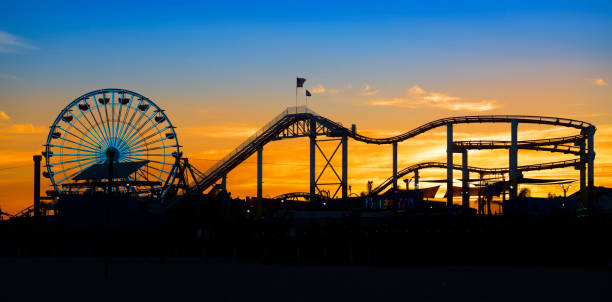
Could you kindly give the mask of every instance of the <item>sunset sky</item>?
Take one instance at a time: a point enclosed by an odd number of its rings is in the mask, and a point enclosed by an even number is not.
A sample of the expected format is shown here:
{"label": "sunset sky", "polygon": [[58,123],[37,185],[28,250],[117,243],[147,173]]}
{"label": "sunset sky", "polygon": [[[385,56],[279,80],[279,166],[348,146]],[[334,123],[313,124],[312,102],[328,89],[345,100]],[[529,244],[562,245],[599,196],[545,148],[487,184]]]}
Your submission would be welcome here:
{"label": "sunset sky", "polygon": [[[32,203],[32,155],[41,153],[50,126],[62,108],[83,93],[102,88],[125,88],[145,95],[162,107],[175,126],[185,154],[201,171],[212,165],[276,115],[295,102],[295,76],[307,77],[305,86],[314,94],[308,103],[313,110],[348,127],[355,123],[359,132],[376,137],[396,135],[438,118],[479,114],[516,114],[557,116],[587,121],[596,124],[596,185],[612,186],[612,17],[612,1],[542,1],[535,5],[519,1],[470,1],[468,5],[454,1],[428,1],[424,4],[377,1],[317,1],[229,2],[193,4],[188,1],[149,2],[145,5],[111,1],[86,3],[82,1],[5,1],[0,2],[0,208],[12,214]],[[308,139],[296,139],[270,143],[264,149],[264,196],[308,190]],[[391,146],[378,146],[349,141],[349,184],[355,194],[364,190],[369,179],[376,185],[391,174]],[[423,161],[445,161],[445,129],[438,129],[400,144],[398,169]],[[228,176],[228,189],[236,196],[255,195],[256,158],[250,158]],[[509,124],[493,125],[460,125],[455,128],[455,139],[510,139]],[[578,134],[575,130],[542,126],[519,125],[519,139],[533,139]],[[470,165],[486,167],[507,167],[508,151],[471,151]],[[573,156],[520,150],[519,165],[568,159]],[[578,172],[571,168],[527,173],[527,177],[578,179]],[[548,192],[563,193],[557,186],[531,186],[534,195],[545,196]],[[421,171],[421,179],[443,178],[444,170]],[[575,182],[570,193],[579,187]]]}

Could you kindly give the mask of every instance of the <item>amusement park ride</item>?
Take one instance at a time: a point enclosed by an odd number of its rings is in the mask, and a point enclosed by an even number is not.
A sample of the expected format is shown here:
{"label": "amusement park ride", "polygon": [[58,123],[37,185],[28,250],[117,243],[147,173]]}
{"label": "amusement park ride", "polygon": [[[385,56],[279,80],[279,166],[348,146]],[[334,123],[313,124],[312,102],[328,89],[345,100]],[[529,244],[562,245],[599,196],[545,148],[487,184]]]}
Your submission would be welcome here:
{"label": "amusement park ride", "polygon": [[[393,167],[391,176],[372,190],[371,194],[380,194],[388,187],[397,188],[398,179],[413,172],[416,189],[419,184],[419,170],[431,168],[447,168],[447,188],[453,188],[453,170],[462,170],[462,206],[469,207],[469,194],[470,172],[478,173],[481,179],[488,175],[508,175],[508,188],[510,200],[516,198],[518,185],[525,181],[520,172],[568,167],[574,167],[580,171],[581,202],[593,208],[594,167],[594,140],[595,126],[583,121],[554,117],[510,115],[463,116],[438,119],[396,136],[385,138],[371,138],[358,133],[354,124],[350,129],[303,106],[287,108],[226,156],[204,172],[189,164],[188,159],[183,157],[175,129],[165,112],[149,98],[126,89],[102,89],[83,94],[62,109],[50,128],[43,154],[45,161],[43,176],[50,179],[53,189],[48,194],[54,198],[63,194],[80,195],[111,193],[158,200],[167,210],[176,207],[192,194],[200,194],[220,182],[224,188],[226,175],[252,155],[257,153],[257,197],[262,199],[262,162],[263,146],[274,141],[302,137],[309,137],[310,152],[309,193],[288,193],[290,198],[319,196],[329,191],[329,198],[348,198],[348,139],[371,144],[390,144],[393,148]],[[398,143],[439,127],[447,127],[447,162],[431,162],[419,163],[398,171],[397,166],[397,149]],[[475,123],[510,123],[511,141],[453,141],[453,125]],[[565,137],[519,141],[517,135],[519,124],[540,124],[577,129],[578,134]],[[509,164],[507,168],[481,168],[468,166],[468,151],[483,149],[509,149]],[[576,155],[577,159],[522,166],[517,165],[518,149],[554,152]],[[318,143],[322,141],[336,141],[337,145],[331,154],[326,154]],[[338,182],[328,183],[319,182],[325,171],[332,172]],[[342,165],[339,173],[331,162],[337,153],[341,154]],[[327,162],[318,173],[315,161],[319,153]],[[462,153],[462,164],[453,164],[453,153]],[[40,205],[35,196],[34,216],[41,212]],[[453,194],[447,194],[447,206],[452,206]]]}

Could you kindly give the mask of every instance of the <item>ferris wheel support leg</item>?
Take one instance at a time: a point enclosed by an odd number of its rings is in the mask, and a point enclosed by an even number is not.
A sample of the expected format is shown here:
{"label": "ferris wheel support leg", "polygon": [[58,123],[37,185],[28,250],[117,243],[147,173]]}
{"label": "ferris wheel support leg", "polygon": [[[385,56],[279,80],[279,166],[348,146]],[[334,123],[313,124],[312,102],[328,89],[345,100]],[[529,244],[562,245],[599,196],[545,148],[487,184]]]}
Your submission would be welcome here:
{"label": "ferris wheel support leg", "polygon": [[453,123],[447,123],[447,214],[452,214],[453,198],[453,140]]}

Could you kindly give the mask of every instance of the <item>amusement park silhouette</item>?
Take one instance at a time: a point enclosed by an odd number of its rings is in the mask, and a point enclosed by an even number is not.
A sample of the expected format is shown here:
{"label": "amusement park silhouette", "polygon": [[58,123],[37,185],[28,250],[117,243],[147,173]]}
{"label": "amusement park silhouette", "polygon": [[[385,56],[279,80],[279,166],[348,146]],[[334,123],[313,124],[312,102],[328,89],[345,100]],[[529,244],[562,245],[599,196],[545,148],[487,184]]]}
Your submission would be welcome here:
{"label": "amusement park silhouette", "polygon": [[[84,20],[82,13],[99,10],[95,5],[69,2],[67,6],[38,3],[29,8],[19,3],[0,4],[0,104],[0,253],[1,281],[7,300],[69,299],[134,300],[396,300],[612,300],[612,250],[608,242],[612,232],[612,130],[609,101],[611,5],[601,3],[555,4],[555,8],[531,3],[462,4],[332,3],[151,4],[146,7],[127,2],[103,15],[103,23]],[[305,6],[326,6],[305,14]]]}

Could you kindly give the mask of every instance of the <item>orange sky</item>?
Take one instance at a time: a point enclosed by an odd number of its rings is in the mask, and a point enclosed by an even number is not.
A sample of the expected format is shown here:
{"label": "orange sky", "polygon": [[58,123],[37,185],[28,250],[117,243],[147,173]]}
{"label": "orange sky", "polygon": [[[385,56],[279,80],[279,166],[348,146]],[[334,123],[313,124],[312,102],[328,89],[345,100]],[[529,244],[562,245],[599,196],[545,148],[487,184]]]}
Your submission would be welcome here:
{"label": "orange sky", "polygon": [[[495,107],[476,111],[463,98],[444,93],[430,93],[425,88],[415,85],[410,86],[403,97],[383,98],[381,92],[363,94],[368,91],[377,91],[370,85],[346,85],[337,92],[320,84],[313,84],[314,97],[310,100],[314,111],[347,125],[356,123],[358,132],[373,137],[386,137],[409,130],[436,118],[473,114],[507,114],[507,104],[512,104],[512,94],[495,96]],[[250,103],[240,107],[204,106],[188,109],[190,103],[180,100],[171,101],[165,95],[157,96],[141,92],[159,104],[178,127],[177,132],[185,154],[200,170],[204,170],[230,151],[283,109],[282,105]],[[32,202],[32,155],[39,154],[47,134],[47,128],[42,121],[50,123],[62,106],[70,101],[75,95],[57,96],[33,112],[33,118],[14,118],[4,110],[0,113],[0,141],[4,142],[0,149],[0,204],[5,212],[15,212]],[[264,147],[264,196],[270,197],[287,192],[308,191],[308,140],[303,138],[272,142]],[[544,110],[550,115],[590,121],[597,125],[596,140],[596,185],[612,186],[612,175],[608,169],[612,164],[612,123],[605,123],[611,111],[593,112],[593,106],[577,104],[546,109],[546,99],[540,99],[542,105],[535,104],[508,113],[519,114],[543,114]],[[391,145],[370,145],[349,140],[349,183],[354,194],[364,191],[368,180],[373,180],[376,186],[391,174]],[[398,144],[398,169],[423,161],[445,161],[445,129],[437,129]],[[256,158],[251,157],[228,175],[228,187],[232,194],[239,196],[255,195]],[[509,125],[504,124],[484,125],[455,125],[454,139],[509,139]],[[576,130],[557,127],[530,125],[519,125],[519,140],[566,136],[576,134]],[[470,165],[485,167],[505,167],[509,164],[507,150],[484,151],[470,151],[469,159]],[[519,165],[568,159],[573,156],[552,153],[521,150],[519,154]],[[578,179],[578,171],[571,168],[526,173],[527,177]],[[585,81],[579,85],[605,96],[611,96],[610,87]],[[549,192],[562,194],[558,185],[530,187],[535,196],[544,196]],[[444,96],[449,100],[445,107],[432,106],[423,101],[423,96]],[[445,170],[433,169],[421,172],[421,179],[439,179],[445,177]],[[389,99],[415,103],[415,105],[393,104],[386,106],[372,105]],[[327,153],[333,151],[333,142],[322,144]],[[468,108],[453,109],[453,104],[467,103]],[[334,161],[339,170],[340,160],[339,153]],[[574,192],[579,186],[576,182],[568,193]],[[323,159],[318,155],[317,160],[319,170]],[[458,153],[453,160],[459,164],[461,159]],[[327,180],[333,180],[331,173],[326,173]],[[419,90],[417,98],[411,91]],[[455,178],[460,178],[460,172],[456,171]],[[250,114],[255,109],[258,114]],[[351,110],[343,109],[349,105]],[[208,103],[204,98],[201,103]]]}
{"label": "orange sky", "polygon": [[[375,137],[390,137],[443,117],[482,114],[546,115],[582,120],[596,124],[595,185],[612,186],[612,105],[612,44],[611,7],[608,2],[540,3],[519,1],[464,3],[427,1],[420,4],[397,1],[388,3],[328,2],[269,4],[254,2],[237,4],[187,3],[180,5],[116,3],[123,9],[105,10],[105,19],[121,21],[93,22],[82,13],[97,10],[97,5],[85,3],[65,4],[0,2],[0,208],[12,214],[32,203],[32,156],[41,152],[50,126],[63,107],[86,92],[104,88],[124,88],[146,96],[163,108],[175,127],[185,155],[203,171],[295,101],[295,76],[308,78],[305,86],[314,94],[308,104],[313,110],[346,126],[356,123],[358,132]],[[308,142],[305,138],[273,142],[264,148],[264,196],[308,190]],[[365,190],[368,179],[378,184],[391,174],[391,146],[378,146],[349,141],[349,184],[355,194]],[[438,129],[399,144],[399,169],[423,161],[445,161],[445,129]],[[256,159],[250,158],[227,176],[229,189],[236,196],[255,195]],[[455,139],[510,139],[509,125],[456,125]],[[519,139],[534,139],[577,134],[576,130],[541,126],[519,125]],[[508,151],[470,151],[470,166],[507,167]],[[568,159],[572,156],[519,150],[519,165]],[[525,173],[527,177],[578,179],[578,171],[566,169]],[[531,186],[535,196],[544,196],[549,192],[561,194],[559,186]],[[444,178],[444,170],[421,171],[421,179]],[[570,193],[579,187],[575,182]]]}

